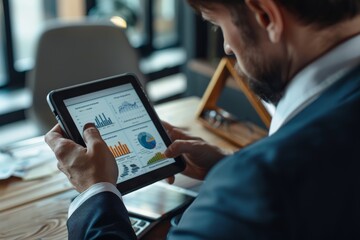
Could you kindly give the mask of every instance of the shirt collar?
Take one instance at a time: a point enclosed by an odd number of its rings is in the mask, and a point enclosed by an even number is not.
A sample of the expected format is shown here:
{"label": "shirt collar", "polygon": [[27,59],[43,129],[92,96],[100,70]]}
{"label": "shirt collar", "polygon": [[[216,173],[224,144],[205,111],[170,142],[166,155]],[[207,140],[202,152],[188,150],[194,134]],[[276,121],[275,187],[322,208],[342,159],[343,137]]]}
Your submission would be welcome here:
{"label": "shirt collar", "polygon": [[355,67],[360,64],[360,54],[357,49],[360,49],[360,35],[357,35],[338,46],[306,67],[295,76],[288,86],[283,97],[280,101],[277,107],[270,126],[269,135],[271,135],[292,118],[314,101],[327,89]]}

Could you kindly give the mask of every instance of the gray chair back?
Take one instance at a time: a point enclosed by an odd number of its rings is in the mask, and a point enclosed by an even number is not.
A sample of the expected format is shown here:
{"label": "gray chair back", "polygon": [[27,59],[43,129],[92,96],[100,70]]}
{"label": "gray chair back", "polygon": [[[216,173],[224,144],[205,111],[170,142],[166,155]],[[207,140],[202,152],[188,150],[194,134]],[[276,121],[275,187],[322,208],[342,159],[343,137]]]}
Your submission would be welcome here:
{"label": "gray chair back", "polygon": [[143,84],[145,84],[144,77],[139,68],[139,59],[136,51],[130,44],[123,30],[110,23],[103,23],[87,21],[79,22],[63,22],[53,23],[47,27],[40,36],[38,43],[35,60],[35,65],[33,70],[29,75],[27,81],[28,87],[32,93],[32,106],[27,112],[27,117],[34,121],[38,128],[40,134],[44,134],[54,126],[56,122],[46,102],[46,96],[51,90],[102,78],[128,72],[135,73]]}

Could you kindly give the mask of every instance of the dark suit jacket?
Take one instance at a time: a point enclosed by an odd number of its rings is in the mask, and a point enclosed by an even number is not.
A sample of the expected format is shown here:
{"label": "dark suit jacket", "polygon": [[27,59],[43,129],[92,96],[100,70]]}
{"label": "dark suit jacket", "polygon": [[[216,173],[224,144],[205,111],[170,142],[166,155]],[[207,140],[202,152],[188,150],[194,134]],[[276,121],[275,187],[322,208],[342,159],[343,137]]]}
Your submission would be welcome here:
{"label": "dark suit jacket", "polygon": [[[325,91],[317,100],[283,126],[278,132],[240,151],[217,164],[208,175],[198,197],[184,214],[178,227],[172,229],[168,239],[360,239],[360,67]],[[110,239],[128,239],[135,237],[131,230],[125,209],[121,201],[113,193],[100,193],[87,201],[72,215],[68,222],[69,235],[71,239],[89,239],[104,235]]]}

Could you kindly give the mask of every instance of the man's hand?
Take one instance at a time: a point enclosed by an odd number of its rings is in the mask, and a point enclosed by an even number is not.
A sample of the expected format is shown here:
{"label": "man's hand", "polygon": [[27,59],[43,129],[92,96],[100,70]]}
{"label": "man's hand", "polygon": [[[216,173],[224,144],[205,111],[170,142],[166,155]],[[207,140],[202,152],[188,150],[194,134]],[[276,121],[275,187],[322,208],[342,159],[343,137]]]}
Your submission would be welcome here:
{"label": "man's hand", "polygon": [[[176,157],[182,154],[186,162],[186,167],[183,174],[196,179],[203,180],[206,176],[209,170],[219,161],[231,153],[224,150],[216,146],[210,144],[198,137],[194,137],[188,134],[184,131],[169,124],[170,123],[163,122],[163,125],[166,129],[168,134],[173,142],[168,148],[165,152],[165,155],[170,158]],[[174,178],[169,178],[168,182],[173,182]]]}
{"label": "man's hand", "polygon": [[54,152],[58,161],[58,167],[68,178],[77,191],[82,192],[84,191],[94,184],[101,182],[109,182],[116,185],[118,174],[118,169],[114,157],[103,140],[97,128],[92,124],[85,124],[83,136],[86,146],[85,148],[71,140],[64,138],[63,133],[59,125],[56,126],[46,134],[45,139],[46,142]]}

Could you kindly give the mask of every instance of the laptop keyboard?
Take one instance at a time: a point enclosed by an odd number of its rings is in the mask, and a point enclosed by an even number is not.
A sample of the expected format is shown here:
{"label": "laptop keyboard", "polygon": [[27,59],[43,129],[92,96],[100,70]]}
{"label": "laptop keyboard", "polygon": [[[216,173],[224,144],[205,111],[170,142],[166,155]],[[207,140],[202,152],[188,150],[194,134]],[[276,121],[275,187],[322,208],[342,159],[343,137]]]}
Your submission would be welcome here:
{"label": "laptop keyboard", "polygon": [[142,219],[137,218],[130,216],[130,219],[132,227],[135,232],[135,233],[138,237],[150,224],[150,222]]}

